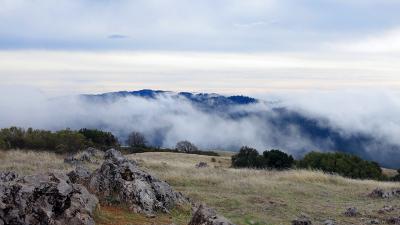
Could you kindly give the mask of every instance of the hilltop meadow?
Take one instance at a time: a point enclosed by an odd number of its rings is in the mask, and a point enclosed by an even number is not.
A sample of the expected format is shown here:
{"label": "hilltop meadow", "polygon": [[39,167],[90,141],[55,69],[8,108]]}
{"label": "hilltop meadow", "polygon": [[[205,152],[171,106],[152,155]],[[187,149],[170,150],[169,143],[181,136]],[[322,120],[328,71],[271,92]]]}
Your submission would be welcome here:
{"label": "hilltop meadow", "polygon": [[[240,225],[255,224],[290,224],[292,220],[302,215],[307,215],[316,224],[321,224],[329,218],[339,224],[367,224],[372,220],[376,220],[385,225],[388,217],[399,215],[400,211],[400,199],[395,197],[387,199],[368,197],[369,192],[379,187],[388,190],[394,188],[400,188],[400,183],[351,179],[324,173],[320,171],[300,170],[291,170],[279,171],[271,170],[239,169],[231,168],[231,153],[222,152],[217,156],[209,156],[179,153],[161,152],[147,152],[125,155],[130,159],[135,160],[141,168],[159,178],[167,181],[175,189],[196,201],[205,203],[235,223]],[[23,175],[57,171],[61,172],[73,170],[73,166],[64,162],[64,155],[54,153],[25,150],[0,151],[0,171],[13,170]],[[104,206],[97,213],[96,220],[97,224],[166,224],[170,222],[177,224],[186,224],[190,214],[190,209],[182,209],[175,211],[169,216],[162,215],[155,218],[148,218],[133,214],[123,208]],[[343,212],[349,207],[356,207],[359,213],[356,217],[346,217]],[[102,159],[92,163],[84,163],[92,171],[98,167]],[[199,162],[206,162],[209,167],[201,168],[195,168]],[[393,210],[382,213],[381,209],[387,206],[392,206]],[[388,170],[384,173],[396,174],[394,170]]]}

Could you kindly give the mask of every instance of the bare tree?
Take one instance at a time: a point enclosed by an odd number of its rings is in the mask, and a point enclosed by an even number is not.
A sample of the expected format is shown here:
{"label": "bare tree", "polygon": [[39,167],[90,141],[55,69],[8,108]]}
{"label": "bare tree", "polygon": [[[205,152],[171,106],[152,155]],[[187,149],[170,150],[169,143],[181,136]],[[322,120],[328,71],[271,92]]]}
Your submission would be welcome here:
{"label": "bare tree", "polygon": [[198,149],[195,145],[190,142],[185,140],[186,141],[181,141],[176,144],[176,150],[180,151],[178,152],[183,152],[187,153],[191,152],[198,151]]}
{"label": "bare tree", "polygon": [[147,142],[143,134],[139,132],[135,131],[131,132],[128,138],[127,143],[129,146],[134,147],[145,147],[147,143]]}

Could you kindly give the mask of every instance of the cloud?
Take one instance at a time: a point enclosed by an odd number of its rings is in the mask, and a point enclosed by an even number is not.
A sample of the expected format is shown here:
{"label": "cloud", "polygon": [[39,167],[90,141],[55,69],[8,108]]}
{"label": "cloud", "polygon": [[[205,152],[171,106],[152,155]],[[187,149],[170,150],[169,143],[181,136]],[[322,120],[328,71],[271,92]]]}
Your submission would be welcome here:
{"label": "cloud", "polygon": [[[380,1],[378,5],[372,1],[324,1],[317,3],[310,1],[243,0],[195,1],[172,0],[168,1],[150,0],[129,0],[107,1],[77,0],[60,0],[56,2],[49,0],[36,1],[26,0],[0,0],[0,49],[64,49],[72,50],[121,49],[144,50],[241,51],[258,51],[316,50],[323,43],[361,35],[394,26],[400,17],[398,11],[400,4],[396,1]],[[121,34],[135,38],[135,40],[126,40],[122,42],[111,42],[104,38],[112,34]],[[251,33],[246,29],[237,28],[264,27],[268,29],[253,29]]]}
{"label": "cloud", "polygon": [[[91,102],[75,96],[71,96],[49,99],[41,92],[25,87],[2,87],[0,91],[0,96],[9,96],[0,98],[1,109],[0,114],[0,127],[17,126],[56,130],[63,129],[67,127],[74,129],[87,128],[96,128],[110,131],[117,135],[121,141],[125,140],[129,132],[135,130],[143,133],[152,144],[163,147],[173,147],[179,140],[189,140],[203,149],[215,149],[238,150],[240,146],[246,145],[254,147],[261,151],[267,149],[278,148],[300,157],[305,151],[316,150],[338,150],[334,139],[338,135],[347,143],[354,144],[357,137],[369,137],[362,143],[356,143],[356,149],[349,149],[346,145],[346,150],[390,166],[396,165],[400,152],[391,146],[400,146],[398,138],[400,134],[400,120],[398,116],[400,112],[400,93],[391,91],[346,91],[330,91],[283,94],[279,94],[274,97],[267,95],[266,100],[281,100],[273,104],[261,102],[250,106],[237,106],[228,108],[221,113],[200,110],[185,99],[166,94],[155,99],[147,99],[135,97],[125,97],[113,102],[105,103]],[[313,119],[320,128],[311,131],[316,131],[321,128],[321,134],[310,133],[309,127],[316,123],[302,124],[302,118]],[[280,111],[273,110],[277,107],[284,107],[289,110],[299,113],[300,117],[287,115]],[[324,137],[327,127],[336,134],[332,136]],[[248,115],[233,118],[228,115]]]}
{"label": "cloud", "polygon": [[395,29],[391,29],[383,32],[379,34],[371,34],[366,37],[363,37],[358,40],[343,41],[336,43],[331,43],[326,45],[333,49],[338,50],[349,52],[372,53],[395,53],[400,54],[400,28]]}
{"label": "cloud", "polygon": [[0,51],[0,83],[4,85],[24,85],[38,88],[51,95],[63,95],[149,88],[177,91],[200,91],[239,94],[250,94],[281,91],[358,89],[399,89],[400,81],[398,77],[400,70],[397,57],[342,54],[271,53],[267,54],[257,53],[229,53],[183,52],[99,51],[92,52],[86,51],[24,51]]}
{"label": "cloud", "polygon": [[108,38],[111,39],[124,39],[129,38],[129,36],[120,34],[111,34],[113,35],[109,35]]}
{"label": "cloud", "polygon": [[[1,88],[1,96],[11,96],[11,98],[0,98],[0,104],[4,107],[0,114],[0,121],[1,127],[15,126],[30,127],[55,130],[67,128],[78,129],[84,127],[108,130],[119,136],[122,142],[132,130],[141,131],[152,143],[164,147],[173,147],[179,140],[190,140],[201,148],[210,149],[225,149],[236,150],[243,145],[253,146],[262,150],[266,148],[272,148],[278,145],[277,138],[282,147],[290,149],[312,146],[309,140],[302,139],[294,127],[284,135],[269,129],[268,122],[257,116],[252,116],[241,119],[231,119],[223,115],[201,111],[186,100],[173,98],[167,94],[154,100],[135,97],[123,98],[115,102],[104,104],[89,102],[77,97],[67,97],[48,99],[43,94],[32,89],[14,88]],[[232,113],[237,112],[249,112],[269,111],[269,107],[262,103],[248,107],[235,107],[230,109]]]}

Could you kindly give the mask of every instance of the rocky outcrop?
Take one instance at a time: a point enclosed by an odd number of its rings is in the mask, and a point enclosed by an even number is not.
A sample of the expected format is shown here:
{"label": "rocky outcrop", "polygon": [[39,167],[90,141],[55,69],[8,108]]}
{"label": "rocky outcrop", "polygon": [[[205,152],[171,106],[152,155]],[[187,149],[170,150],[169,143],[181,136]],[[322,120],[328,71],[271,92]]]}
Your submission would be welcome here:
{"label": "rocky outcrop", "polygon": [[218,215],[217,214],[214,210],[203,205],[200,205],[195,212],[191,220],[188,225],[235,225],[222,216]]}
{"label": "rocky outcrop", "polygon": [[126,159],[118,150],[110,149],[105,153],[104,157],[105,161],[100,168],[93,172],[88,183],[88,187],[91,192],[96,194],[101,200],[123,203],[129,206],[131,210],[151,216],[157,211],[167,212],[178,204],[187,202],[187,199],[180,193],[174,191],[169,184],[154,177],[138,168],[136,162]]}
{"label": "rocky outcrop", "polygon": [[94,224],[93,213],[97,205],[98,201],[96,197],[88,192],[86,188],[81,185],[71,183],[68,177],[64,174],[50,173],[39,175],[27,176],[0,182],[0,224],[27,225],[62,225],[66,224],[77,225],[90,225]]}

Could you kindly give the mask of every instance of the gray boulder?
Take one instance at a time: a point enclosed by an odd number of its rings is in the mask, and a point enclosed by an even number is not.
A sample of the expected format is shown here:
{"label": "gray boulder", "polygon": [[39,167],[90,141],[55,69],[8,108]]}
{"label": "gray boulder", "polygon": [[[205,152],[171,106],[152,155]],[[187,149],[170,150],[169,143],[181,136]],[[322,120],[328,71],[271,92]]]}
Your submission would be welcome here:
{"label": "gray boulder", "polygon": [[73,184],[74,183],[86,185],[89,181],[91,174],[91,173],[86,167],[82,165],[78,165],[75,169],[67,174],[67,175]]}
{"label": "gray boulder", "polygon": [[225,218],[225,217],[217,215],[217,214],[214,210],[203,205],[200,205],[195,212],[191,220],[188,225],[235,225]]}
{"label": "gray boulder", "polygon": [[86,188],[77,184],[72,184],[67,176],[63,174],[49,173],[40,175],[27,176],[6,182],[0,182],[0,224],[27,225],[61,225],[65,224],[78,225],[94,225],[93,214],[98,202],[97,198],[88,192]]}
{"label": "gray boulder", "polygon": [[109,201],[127,204],[131,210],[151,216],[157,211],[167,212],[178,204],[186,203],[187,199],[180,193],[174,191],[169,184],[154,177],[146,172],[140,170],[135,162],[127,159],[118,151],[114,149],[109,149],[104,156],[105,160],[101,167],[92,173],[88,185],[89,190],[94,193],[104,201]]}
{"label": "gray boulder", "polygon": [[357,208],[353,207],[349,207],[349,209],[348,207],[344,213],[344,215],[350,217],[354,217],[358,215],[358,211]]}
{"label": "gray boulder", "polygon": [[18,174],[13,171],[4,171],[0,172],[0,182],[5,182],[12,181],[18,178]]}

